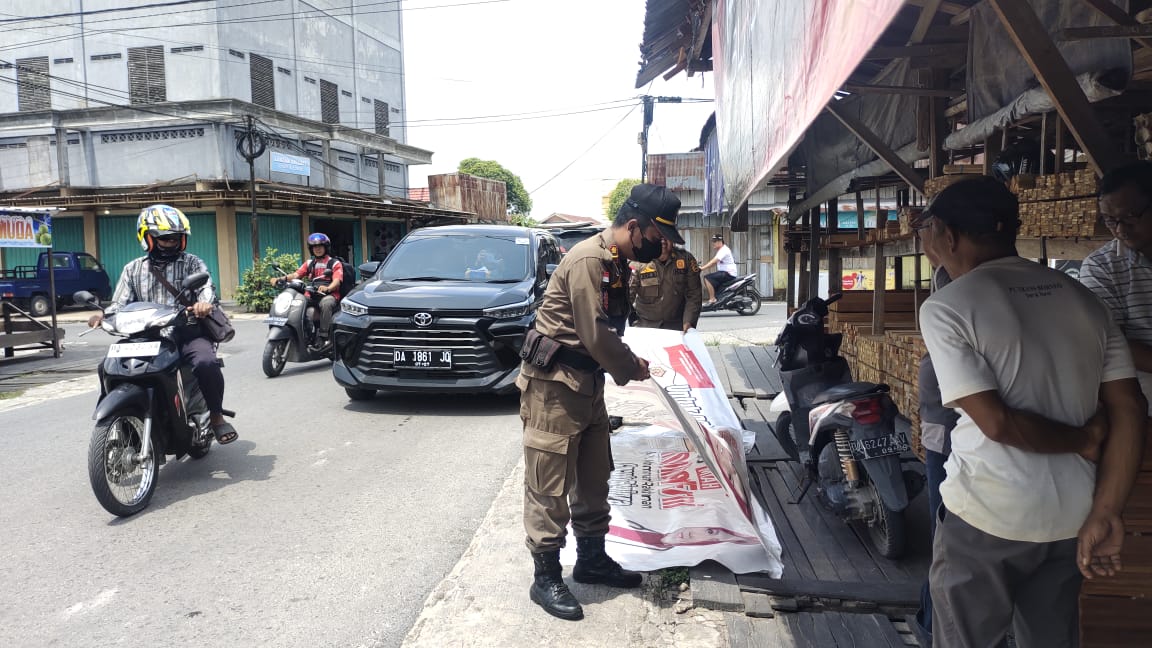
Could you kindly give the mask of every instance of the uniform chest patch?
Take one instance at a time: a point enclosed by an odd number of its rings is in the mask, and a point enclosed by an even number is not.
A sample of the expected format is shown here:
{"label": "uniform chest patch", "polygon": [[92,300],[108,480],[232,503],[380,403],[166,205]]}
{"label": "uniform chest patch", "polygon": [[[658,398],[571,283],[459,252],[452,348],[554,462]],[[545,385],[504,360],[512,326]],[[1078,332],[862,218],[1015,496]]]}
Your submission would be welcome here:
{"label": "uniform chest patch", "polygon": [[682,259],[677,259],[676,262],[676,268],[681,270],[685,269],[686,265],[684,260]]}

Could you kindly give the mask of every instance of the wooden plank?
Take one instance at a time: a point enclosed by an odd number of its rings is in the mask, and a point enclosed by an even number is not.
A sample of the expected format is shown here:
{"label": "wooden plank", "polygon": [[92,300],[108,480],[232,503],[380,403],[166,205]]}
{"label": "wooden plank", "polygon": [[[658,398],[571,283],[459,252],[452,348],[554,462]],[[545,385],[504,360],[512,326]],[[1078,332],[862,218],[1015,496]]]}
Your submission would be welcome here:
{"label": "wooden plank", "polygon": [[778,355],[778,350],[774,347],[770,347],[757,345],[750,348],[756,361],[769,380],[771,388],[770,390],[773,398],[782,391],[782,380],[776,362]]}
{"label": "wooden plank", "polygon": [[721,382],[722,387],[729,398],[733,396],[731,381],[729,375],[729,369],[727,364],[724,360],[723,355],[719,347],[715,346],[709,346],[708,352],[716,369]]}
{"label": "wooden plank", "polygon": [[782,648],[791,647],[796,645],[785,627],[774,620],[758,619],[746,616],[732,615],[725,615],[725,622],[728,635],[728,645],[751,648]]}
{"label": "wooden plank", "polygon": [[905,645],[903,639],[892,625],[888,618],[877,614],[841,614],[840,619],[861,645],[878,648],[901,648]]}
{"label": "wooden plank", "polygon": [[968,47],[967,43],[941,43],[939,44],[917,44],[902,46],[880,46],[874,47],[864,56],[862,60],[876,60],[900,58],[919,58],[940,59],[944,61],[956,61],[963,62],[967,55]]}
{"label": "wooden plank", "polygon": [[1060,40],[1066,42],[1084,40],[1119,39],[1132,39],[1152,37],[1152,24],[1137,24],[1133,25],[1098,26],[1080,27],[1070,27],[1059,30]]}
{"label": "wooden plank", "polygon": [[[1113,0],[1081,0],[1086,4],[1090,6],[1111,19],[1119,25],[1132,26],[1142,24],[1114,3]],[[1134,38],[1135,41],[1145,48],[1152,48],[1152,40],[1141,38]]]}
{"label": "wooden plank", "polygon": [[914,607],[919,605],[921,584],[910,582],[847,582],[835,580],[801,579],[792,578],[774,579],[758,573],[736,575],[737,581],[742,590],[782,597],[808,596],[814,598],[837,599],[844,601],[856,601],[880,605],[903,606]]}
{"label": "wooden plank", "polygon": [[744,603],[744,609],[747,616],[758,618],[773,618],[775,613],[771,606],[771,597],[765,594],[749,592],[741,592]]}
{"label": "wooden plank", "polygon": [[769,378],[756,360],[750,346],[735,347],[735,352],[746,378],[753,390],[757,399],[765,399],[774,395]]}
{"label": "wooden plank", "polygon": [[1082,648],[1128,648],[1136,646],[1147,646],[1149,637],[1152,636],[1152,599],[1129,599],[1112,597],[1082,596],[1080,600],[1080,614],[1081,644]]}
{"label": "wooden plank", "polygon": [[794,460],[783,449],[775,434],[773,424],[768,421],[768,401],[754,400],[747,400],[748,405],[743,420],[744,428],[757,433],[756,454],[747,457],[748,462],[761,461],[789,461]]}
{"label": "wooden plank", "polygon": [[1030,4],[1011,0],[988,0],[989,4],[996,12],[1001,22],[1041,84],[1053,100],[1059,113],[1083,151],[1095,168],[1098,176],[1123,163],[1123,157],[1114,145],[1077,82],[1066,61],[1059,52]]}
{"label": "wooden plank", "polygon": [[729,372],[729,379],[732,389],[729,396],[745,398],[755,398],[756,393],[749,381],[740,363],[734,346],[730,345],[721,345],[720,348],[723,361],[728,368]]}
{"label": "wooden plank", "polygon": [[926,0],[920,7],[921,9],[915,26],[908,42],[910,44],[916,44],[922,42],[932,24],[934,18],[942,3],[942,0]]}
{"label": "wooden plank", "polygon": [[857,94],[883,94],[906,95],[925,97],[932,97],[949,98],[965,94],[964,89],[934,88],[926,88],[910,86],[846,84],[844,90]]}
{"label": "wooden plank", "polygon": [[714,561],[707,560],[694,567],[690,568],[690,578],[693,601],[697,606],[715,610],[723,611],[744,612],[744,602],[734,574],[727,568]]}
{"label": "wooden plank", "polygon": [[[839,548],[834,542],[830,543],[816,530],[812,528],[808,518],[804,514],[803,507],[812,506],[815,502],[807,498],[798,504],[792,504],[782,501],[782,511],[787,518],[798,540],[799,544],[812,567],[816,578],[823,580],[843,580],[842,574],[855,573],[854,568],[845,560]],[[781,477],[777,462],[763,472],[777,494],[794,492]]]}
{"label": "wooden plank", "polygon": [[839,121],[854,135],[862,141],[901,178],[922,193],[924,188],[924,178],[920,174],[901,158],[882,140],[865,125],[843,109],[835,99],[826,105],[825,109]]}
{"label": "wooden plank", "polygon": [[809,561],[788,517],[784,512],[783,508],[789,500],[790,494],[785,488],[777,492],[778,484],[767,478],[774,468],[767,466],[753,466],[751,471],[755,476],[759,487],[757,491],[777,534],[782,547],[782,561],[784,565],[783,575],[801,579],[815,579],[815,572]]}
{"label": "wooden plank", "polygon": [[827,624],[824,619],[816,620],[819,615],[806,612],[782,614],[777,617],[790,631],[797,648],[835,648],[837,645]]}

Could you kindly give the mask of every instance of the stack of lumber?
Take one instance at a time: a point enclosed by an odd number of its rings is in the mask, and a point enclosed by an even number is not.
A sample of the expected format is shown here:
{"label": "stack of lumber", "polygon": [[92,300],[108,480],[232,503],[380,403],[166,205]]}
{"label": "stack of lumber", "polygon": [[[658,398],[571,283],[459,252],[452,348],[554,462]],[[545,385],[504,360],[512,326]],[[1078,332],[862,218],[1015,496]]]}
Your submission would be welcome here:
{"label": "stack of lumber", "polygon": [[884,361],[885,381],[891,388],[891,396],[899,411],[910,420],[913,450],[918,457],[924,459],[923,447],[920,442],[919,391],[918,383],[920,362],[926,350],[922,336],[918,331],[891,331],[886,334],[887,342]]}
{"label": "stack of lumber", "polygon": [[943,175],[933,178],[926,179],[924,185],[924,193],[926,197],[931,198],[948,186],[956,182],[973,177],[968,174],[954,174],[950,175]]}
{"label": "stack of lumber", "polygon": [[899,233],[902,235],[909,235],[913,234],[913,225],[920,216],[924,208],[921,206],[902,206],[899,211]]}
{"label": "stack of lumber", "polygon": [[[873,319],[873,309],[874,295],[873,291],[852,290],[844,292],[844,297],[829,307],[828,325],[831,330],[841,331],[841,324],[871,324]],[[907,329],[915,326],[915,311],[928,295],[927,291],[919,291],[920,303],[914,303],[914,290],[887,290],[884,295],[885,328]]]}
{"label": "stack of lumber", "polygon": [[1089,237],[1096,234],[1099,215],[1096,196],[1098,188],[1096,175],[1090,168],[1071,172],[1038,176],[1024,175],[1014,177],[1009,185],[1020,201],[1021,228],[1019,233],[1020,237]]}
{"label": "stack of lumber", "polygon": [[1123,514],[1126,535],[1124,539],[1121,557],[1123,569],[1113,577],[1098,578],[1085,581],[1082,587],[1080,601],[1081,645],[1085,648],[1097,648],[1146,645],[1152,632],[1152,433],[1146,436],[1144,459],[1135,485]]}
{"label": "stack of lumber", "polygon": [[1138,156],[1140,160],[1148,160],[1152,159],[1152,113],[1137,115],[1134,119],[1134,137]]}

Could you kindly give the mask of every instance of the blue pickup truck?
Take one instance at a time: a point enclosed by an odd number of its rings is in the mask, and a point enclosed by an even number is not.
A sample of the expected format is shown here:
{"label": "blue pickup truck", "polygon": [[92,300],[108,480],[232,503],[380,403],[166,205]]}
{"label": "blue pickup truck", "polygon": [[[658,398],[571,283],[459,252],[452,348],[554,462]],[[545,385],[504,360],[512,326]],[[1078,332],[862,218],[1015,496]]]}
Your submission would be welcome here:
{"label": "blue pickup truck", "polygon": [[[103,300],[111,299],[111,284],[108,274],[96,258],[89,254],[80,252],[54,252],[52,256],[54,265],[57,306],[71,305],[73,293],[83,290],[90,292]],[[48,252],[40,253],[36,266],[17,266],[11,270],[0,270],[0,298],[14,303],[36,317],[46,316],[51,312]]]}

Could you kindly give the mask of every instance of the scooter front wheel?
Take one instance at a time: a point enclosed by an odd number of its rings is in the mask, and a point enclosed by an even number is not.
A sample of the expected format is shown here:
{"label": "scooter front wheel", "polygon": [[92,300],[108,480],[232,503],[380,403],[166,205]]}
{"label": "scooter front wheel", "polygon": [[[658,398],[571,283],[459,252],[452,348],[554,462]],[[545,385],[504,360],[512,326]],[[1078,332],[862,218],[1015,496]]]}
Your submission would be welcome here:
{"label": "scooter front wheel", "polygon": [[279,375],[283,370],[287,362],[288,344],[289,341],[285,339],[279,340],[269,340],[266,344],[263,355],[262,366],[264,372],[267,377],[273,378]]}
{"label": "scooter front wheel", "polygon": [[142,457],[145,426],[140,416],[120,411],[100,421],[94,429],[89,448],[88,469],[91,486],[98,501],[108,512],[120,517],[130,516],[144,509],[148,504],[155,490],[158,476],[158,464],[154,456]]}

